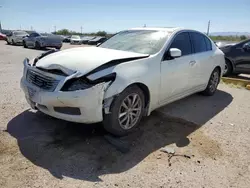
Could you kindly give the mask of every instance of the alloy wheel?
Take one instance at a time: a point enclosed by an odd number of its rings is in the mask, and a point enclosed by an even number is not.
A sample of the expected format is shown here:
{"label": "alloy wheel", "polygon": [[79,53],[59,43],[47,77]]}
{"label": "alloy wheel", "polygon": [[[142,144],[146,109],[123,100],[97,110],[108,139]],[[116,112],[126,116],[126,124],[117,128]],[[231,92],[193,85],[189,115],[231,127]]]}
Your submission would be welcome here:
{"label": "alloy wheel", "polygon": [[211,92],[214,92],[216,90],[217,86],[219,83],[219,75],[218,71],[214,71],[212,75],[211,76],[210,80],[210,84],[209,88]]}
{"label": "alloy wheel", "polygon": [[129,95],[123,100],[119,109],[118,117],[119,123],[121,127],[122,128],[126,130],[130,129],[135,126],[140,117],[140,116],[142,112],[142,101],[139,95],[135,93]]}

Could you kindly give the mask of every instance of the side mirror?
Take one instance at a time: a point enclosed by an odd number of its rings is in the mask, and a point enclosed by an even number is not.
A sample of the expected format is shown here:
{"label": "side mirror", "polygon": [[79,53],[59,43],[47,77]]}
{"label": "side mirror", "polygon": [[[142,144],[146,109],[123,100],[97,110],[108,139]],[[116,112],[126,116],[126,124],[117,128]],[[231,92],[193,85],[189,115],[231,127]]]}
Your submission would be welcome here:
{"label": "side mirror", "polygon": [[181,50],[177,48],[171,48],[169,51],[169,55],[173,58],[177,58],[181,56],[182,54]]}

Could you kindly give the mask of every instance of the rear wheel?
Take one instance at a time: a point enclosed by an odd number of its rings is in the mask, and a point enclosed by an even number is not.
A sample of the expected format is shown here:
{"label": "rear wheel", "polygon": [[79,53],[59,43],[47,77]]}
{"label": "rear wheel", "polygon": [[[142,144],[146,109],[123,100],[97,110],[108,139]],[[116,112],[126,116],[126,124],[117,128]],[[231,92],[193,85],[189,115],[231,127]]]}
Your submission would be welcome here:
{"label": "rear wheel", "polygon": [[223,73],[223,76],[228,76],[232,74],[232,69],[233,71],[232,65],[230,61],[226,59],[225,65],[225,69]]}
{"label": "rear wheel", "polygon": [[109,132],[117,136],[122,136],[127,134],[133,130],[139,124],[142,117],[145,103],[145,99],[144,95],[142,91],[139,87],[135,86],[132,86],[127,88],[116,98],[115,98],[111,106],[110,110],[111,114],[105,114],[103,124],[104,122],[104,128]]}
{"label": "rear wheel", "polygon": [[207,96],[211,96],[214,95],[215,91],[216,92],[218,84],[219,84],[220,80],[220,72],[219,68],[215,68],[212,73],[209,80],[208,84],[206,88],[202,93],[203,94]]}

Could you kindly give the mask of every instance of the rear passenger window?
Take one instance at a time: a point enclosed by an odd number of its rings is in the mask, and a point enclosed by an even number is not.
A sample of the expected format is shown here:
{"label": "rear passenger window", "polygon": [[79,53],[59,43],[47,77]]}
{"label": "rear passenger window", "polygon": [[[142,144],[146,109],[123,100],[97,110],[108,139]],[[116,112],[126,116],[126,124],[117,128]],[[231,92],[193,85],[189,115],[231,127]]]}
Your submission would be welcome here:
{"label": "rear passenger window", "polygon": [[207,49],[207,51],[208,51],[212,50],[212,46],[211,42],[208,38],[204,36],[205,41]]}
{"label": "rear passenger window", "polygon": [[191,40],[193,44],[194,48],[194,52],[196,53],[205,52],[207,51],[207,46],[203,35],[199,33],[192,32],[190,33],[191,37]]}
{"label": "rear passenger window", "polygon": [[192,53],[191,46],[190,38],[188,33],[186,32],[185,32],[178,34],[174,39],[174,40],[171,45],[170,48],[177,48],[181,50],[182,52],[182,56],[191,54]]}

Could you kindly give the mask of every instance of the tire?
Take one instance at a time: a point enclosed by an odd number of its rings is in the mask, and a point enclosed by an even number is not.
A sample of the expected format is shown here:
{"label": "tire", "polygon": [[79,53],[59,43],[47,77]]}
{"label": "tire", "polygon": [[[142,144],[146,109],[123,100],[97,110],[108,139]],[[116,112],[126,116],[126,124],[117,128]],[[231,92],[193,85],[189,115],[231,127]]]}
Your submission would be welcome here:
{"label": "tire", "polygon": [[26,48],[27,48],[26,42],[24,40],[23,42],[23,47]]}
{"label": "tire", "polygon": [[[116,136],[122,136],[126,135],[137,127],[140,122],[141,118],[142,118],[145,104],[145,99],[143,91],[138,87],[136,86],[131,86],[127,88],[120,94],[119,94],[117,98],[115,98],[111,105],[109,114],[104,114],[104,118],[103,123],[105,129],[112,134]],[[135,104],[139,103],[133,107],[129,108],[126,110],[125,106],[129,107],[128,100],[132,102],[134,98],[135,96],[135,100],[134,104]],[[134,122],[131,123],[131,118],[134,118]],[[126,122],[128,122],[128,126],[126,128],[125,126]],[[119,119],[119,115],[123,115],[120,117]],[[134,114],[135,116],[131,115]]]}
{"label": "tire", "polygon": [[35,48],[39,50],[41,49],[40,43],[39,42],[35,42]]}
{"label": "tire", "polygon": [[219,68],[215,68],[212,73],[209,79],[208,84],[206,88],[202,93],[203,95],[210,96],[215,95],[213,94],[217,91],[217,87],[220,81],[220,72]]}
{"label": "tire", "polygon": [[225,64],[226,62],[225,68],[225,72],[224,70],[223,76],[228,76],[232,74],[233,69],[232,65],[230,61],[226,59],[226,60]]}
{"label": "tire", "polygon": [[58,47],[54,47],[58,50],[60,50],[62,46]]}
{"label": "tire", "polygon": [[16,45],[16,44],[12,38],[12,45]]}
{"label": "tire", "polygon": [[6,39],[7,45],[10,45],[10,42],[7,40]]}

